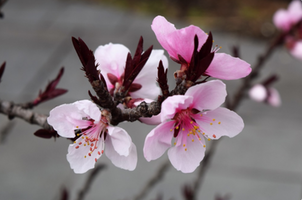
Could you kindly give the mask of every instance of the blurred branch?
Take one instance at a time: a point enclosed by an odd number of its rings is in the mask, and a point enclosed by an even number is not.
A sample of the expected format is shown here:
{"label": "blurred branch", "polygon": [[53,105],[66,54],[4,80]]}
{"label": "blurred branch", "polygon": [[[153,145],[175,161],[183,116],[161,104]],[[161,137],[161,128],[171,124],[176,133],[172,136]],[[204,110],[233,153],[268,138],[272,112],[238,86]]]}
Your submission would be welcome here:
{"label": "blurred branch", "polygon": [[148,193],[156,184],[162,180],[165,174],[169,168],[170,167],[170,163],[169,160],[166,160],[158,169],[154,175],[146,184],[142,190],[141,189],[140,193],[135,196],[133,200],[140,200],[144,198]]}
{"label": "blurred branch", "polygon": [[101,165],[96,165],[96,167],[92,169],[92,170],[89,175],[87,180],[86,181],[84,186],[80,191],[78,195],[78,196],[77,200],[83,200],[85,195],[87,194],[93,181],[97,176],[98,173],[102,170],[106,168],[106,165],[104,164],[99,164]]}
{"label": "blurred branch", "polygon": [[[226,104],[226,107],[231,110],[236,110],[243,99],[246,91],[250,88],[251,84],[252,81],[257,77],[258,77],[260,71],[263,67],[265,63],[276,48],[284,42],[284,39],[287,33],[281,33],[272,41],[263,54],[259,55],[256,63],[250,75],[243,79],[243,81],[241,85],[238,89],[234,96],[234,99],[232,103],[229,99],[227,106]],[[186,200],[196,200],[197,198],[197,194],[201,186],[208,168],[209,168],[213,155],[214,155],[218,145],[218,141],[214,141],[206,153],[205,157],[202,162],[202,164],[199,168],[198,173],[198,175],[196,179],[193,183],[192,190],[191,198]]]}

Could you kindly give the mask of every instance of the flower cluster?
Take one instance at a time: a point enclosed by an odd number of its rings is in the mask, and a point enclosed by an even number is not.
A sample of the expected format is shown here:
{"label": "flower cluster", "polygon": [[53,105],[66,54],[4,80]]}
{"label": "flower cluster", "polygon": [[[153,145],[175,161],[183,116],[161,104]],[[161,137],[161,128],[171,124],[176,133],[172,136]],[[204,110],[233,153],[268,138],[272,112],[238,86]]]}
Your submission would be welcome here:
{"label": "flower cluster", "polygon": [[286,33],[285,43],[287,48],[291,54],[295,57],[299,59],[302,59],[302,5],[301,1],[297,0],[293,0],[289,5],[287,10],[283,9],[280,9],[275,13],[273,17],[273,21],[276,27],[282,31]]}
{"label": "flower cluster", "polygon": [[[220,107],[224,103],[227,93],[225,84],[219,80],[207,80],[211,77],[218,79],[230,80],[239,79],[247,76],[251,71],[250,65],[244,61],[224,53],[218,53],[218,46],[213,47],[213,37],[211,33],[207,34],[198,27],[192,25],[178,30],[162,16],[156,16],[151,26],[159,42],[168,53],[171,59],[180,64],[180,69],[174,73],[177,86],[170,92],[167,81],[168,58],[164,56],[164,50],[152,50],[152,46],[148,50],[143,51],[141,39],[135,52],[133,58],[128,48],[120,44],[110,44],[99,46],[93,54],[81,39],[77,40],[73,38],[75,48],[83,65],[83,69],[97,96],[93,96],[89,91],[92,101],[82,100],[69,104],[63,104],[50,111],[48,122],[60,136],[70,138],[75,142],[68,147],[67,159],[75,173],[83,173],[94,167],[97,160],[105,153],[115,166],[128,170],[134,170],[137,163],[137,150],[130,137],[124,129],[111,125],[113,120],[120,116],[123,121],[132,119],[124,119],[123,116],[132,111],[136,113],[139,108],[144,107],[145,113],[135,119],[144,123],[157,125],[146,137],[143,150],[146,161],[158,159],[167,149],[170,161],[176,169],[185,173],[193,172],[199,165],[205,154],[206,140],[218,139],[222,136],[234,137],[242,131],[244,124],[240,116],[230,110]],[[150,114],[145,114],[151,109],[151,104],[159,110]]]}

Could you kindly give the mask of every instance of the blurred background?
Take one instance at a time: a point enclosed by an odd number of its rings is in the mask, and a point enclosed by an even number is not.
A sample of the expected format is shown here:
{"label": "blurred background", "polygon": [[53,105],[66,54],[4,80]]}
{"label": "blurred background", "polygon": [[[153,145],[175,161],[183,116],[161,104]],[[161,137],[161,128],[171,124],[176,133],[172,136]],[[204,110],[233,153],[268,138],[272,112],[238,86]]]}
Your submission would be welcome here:
{"label": "blurred background", "polygon": [[[1,9],[4,15],[0,22],[0,63],[6,61],[7,65],[0,86],[1,100],[11,100],[17,103],[28,102],[37,96],[39,89],[44,89],[48,82],[55,77],[61,67],[65,66],[65,72],[58,87],[68,89],[67,94],[43,104],[34,109],[37,113],[48,114],[52,108],[61,104],[89,98],[87,92],[91,87],[80,69],[81,65],[71,42],[71,37],[81,37],[92,50],[110,42],[123,44],[134,52],[140,36],[144,36],[144,49],[153,44],[155,49],[161,48],[150,26],[154,17],[162,14],[179,29],[191,24],[198,25],[206,32],[212,31],[215,43],[223,48],[219,52],[231,53],[230,49],[235,45],[239,46],[242,58],[253,65],[258,55],[264,52],[267,43],[278,33],[271,21],[273,13],[280,7],[287,8],[289,1],[242,1],[232,0],[176,1],[168,0],[162,1],[132,0],[124,1],[96,0],[84,1],[62,0],[8,0]],[[260,82],[273,73],[279,74],[280,79],[274,86],[281,93],[282,107],[276,108],[246,99],[236,112],[245,120],[245,130],[233,139],[224,138],[218,148],[199,194],[199,199],[214,199],[217,194],[230,196],[232,200],[268,200],[301,199],[302,188],[301,103],[301,79],[302,69],[301,62],[290,56],[284,47],[276,50],[255,83]],[[77,175],[71,170],[66,159],[67,148],[71,141],[62,138],[46,140],[36,137],[32,134],[41,127],[30,125],[19,119],[9,121],[6,116],[0,115],[1,140],[0,149],[0,199],[60,199],[63,188],[67,189],[70,199],[76,199],[89,174]],[[147,182],[167,159],[166,155],[155,161],[149,163],[144,159],[142,150],[145,136],[153,127],[136,122],[119,125],[128,131],[137,147],[139,160],[136,171],[130,172],[116,168],[104,155],[97,164],[106,164],[107,168],[101,171],[95,179],[85,199],[112,200],[130,200],[139,193]],[[145,199],[154,200],[161,194],[163,199],[182,199],[182,191],[185,184],[191,184],[198,173],[183,174],[170,167],[163,180],[152,189]],[[170,88],[174,87],[173,72],[180,67],[169,59],[169,80]],[[230,98],[242,81],[226,81]]]}

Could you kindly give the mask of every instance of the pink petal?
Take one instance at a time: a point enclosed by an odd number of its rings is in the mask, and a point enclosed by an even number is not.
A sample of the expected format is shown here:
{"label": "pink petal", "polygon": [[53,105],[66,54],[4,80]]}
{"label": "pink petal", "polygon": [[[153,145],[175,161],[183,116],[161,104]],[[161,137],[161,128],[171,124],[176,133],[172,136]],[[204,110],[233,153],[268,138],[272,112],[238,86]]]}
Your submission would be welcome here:
{"label": "pink petal", "polygon": [[291,55],[292,55],[298,59],[302,60],[302,40],[299,40],[299,41],[295,43],[292,49],[290,49],[290,51]]}
{"label": "pink petal", "polygon": [[254,100],[258,102],[262,102],[266,99],[268,94],[267,95],[267,91],[266,89],[263,85],[259,84],[257,84],[253,86],[249,91],[249,97]]}
{"label": "pink petal", "polygon": [[108,131],[108,134],[106,139],[110,140],[114,149],[119,155],[124,156],[128,156],[129,154],[130,147],[132,143],[131,137],[128,134],[125,130],[119,127],[113,127],[109,126],[107,127]]}
{"label": "pink petal", "polygon": [[161,109],[161,121],[163,122],[167,120],[172,119],[177,112],[181,110],[189,108],[191,106],[193,102],[193,98],[191,96],[177,95],[176,95],[168,97],[162,104]]}
{"label": "pink petal", "polygon": [[276,27],[284,31],[288,31],[290,29],[291,25],[291,23],[289,19],[287,11],[285,9],[281,9],[279,10],[274,14],[273,18],[273,22]]}
{"label": "pink petal", "polygon": [[244,123],[241,117],[236,113],[225,108],[220,107],[214,110],[206,112],[207,113],[202,113],[202,116],[198,115],[195,116],[195,120],[200,126],[199,125],[200,130],[204,132],[207,137],[213,139],[218,139],[222,136],[234,137],[242,131],[244,127]]}
{"label": "pink petal", "polygon": [[174,122],[175,121],[168,121],[170,122],[165,122],[154,128],[147,136],[145,140],[143,151],[144,151],[144,156],[148,162],[149,161],[154,160],[162,156],[167,149],[171,146],[171,141],[173,136],[173,132],[169,131],[173,128]]}
{"label": "pink petal", "polygon": [[99,65],[98,68],[101,72],[104,77],[105,78],[108,89],[110,89],[113,87],[107,76],[108,72],[114,75],[118,78],[123,74],[127,57],[127,55],[130,51],[128,48],[121,44],[114,44],[110,43],[108,44],[103,46],[99,46],[96,50],[94,54],[95,55],[96,63]]}
{"label": "pink petal", "polygon": [[272,88],[269,88],[269,96],[267,100],[270,105],[272,106],[279,107],[281,104],[281,98],[279,93],[276,89]]}
{"label": "pink petal", "polygon": [[297,0],[294,0],[289,4],[288,9],[288,17],[289,17],[292,24],[293,25],[294,25],[302,19],[302,5],[301,1]]}
{"label": "pink petal", "polygon": [[71,104],[64,104],[56,107],[50,111],[50,115],[47,119],[48,123],[57,131],[60,136],[64,137],[71,138],[75,137],[74,130],[77,129],[86,128],[90,125],[90,121],[82,120],[82,118],[86,117],[96,119],[94,120],[99,120],[100,118],[101,113],[95,104],[90,101],[86,100],[81,100],[83,101],[78,101]]}
{"label": "pink petal", "polygon": [[223,79],[226,80],[230,80],[239,79],[245,77],[250,74],[251,71],[250,64],[238,58],[236,58],[224,53],[215,53],[213,60],[206,72],[204,73],[215,78]]}
{"label": "pink petal", "polygon": [[158,125],[162,122],[161,119],[161,113],[158,113],[160,114],[150,117],[151,118],[143,117],[139,118],[139,122],[140,121],[145,124],[152,125]]}
{"label": "pink petal", "polygon": [[131,93],[131,97],[136,98],[147,98],[155,100],[161,93],[161,91],[156,81],[157,79],[157,68],[159,64],[160,60],[162,60],[164,68],[167,69],[168,67],[168,60],[166,56],[164,55],[164,51],[162,50],[153,50],[147,62],[141,71],[136,78],[133,83],[137,83],[143,86],[140,90]]}
{"label": "pink petal", "polygon": [[[97,146],[98,148],[91,153],[89,157],[88,153],[91,152],[90,149],[91,146],[88,145],[84,146],[85,140],[80,137],[77,141],[76,139],[76,144],[73,144],[69,145],[68,150],[67,159],[70,164],[71,169],[73,169],[75,173],[80,174],[87,172],[90,169],[94,168],[96,162],[95,159],[99,159],[100,158],[102,154],[97,153],[102,152],[104,148],[103,139],[99,141]],[[83,143],[80,145],[78,144],[81,142]],[[78,148],[75,147],[79,146]]]}
{"label": "pink petal", "polygon": [[186,147],[183,147],[183,145],[178,145],[171,147],[168,151],[168,156],[172,165],[179,171],[183,172],[184,173],[190,173],[194,171],[197,168],[204,157],[206,148],[204,147],[205,143],[204,139],[202,136],[200,142],[199,140],[192,142],[189,137],[188,137],[184,134],[178,136],[184,138],[178,138],[178,141],[181,140],[183,141],[186,140]]}
{"label": "pink petal", "polygon": [[112,142],[112,140],[107,140],[106,138],[106,149],[105,153],[106,155],[111,161],[115,166],[126,170],[132,171],[136,168],[137,162],[137,152],[136,147],[132,142],[129,149],[129,154],[126,156],[122,155],[117,152],[116,151],[114,146]]}
{"label": "pink petal", "polygon": [[225,100],[226,95],[227,95],[226,91],[226,87],[224,83],[222,81],[218,80],[213,80],[208,82],[200,84],[194,86],[189,88],[185,94],[185,96],[192,96],[194,100],[191,106],[191,108],[195,108],[201,111],[205,109],[210,110],[215,109],[221,105]]}
{"label": "pink petal", "polygon": [[181,29],[177,30],[174,25],[169,22],[162,16],[156,16],[153,21],[151,27],[155,34],[159,42],[162,46],[168,52],[170,56],[177,60],[178,60],[178,54],[180,55],[189,63],[191,59],[194,47],[194,38],[197,34],[199,41],[199,50],[207,38],[207,34],[198,27],[192,25]]}

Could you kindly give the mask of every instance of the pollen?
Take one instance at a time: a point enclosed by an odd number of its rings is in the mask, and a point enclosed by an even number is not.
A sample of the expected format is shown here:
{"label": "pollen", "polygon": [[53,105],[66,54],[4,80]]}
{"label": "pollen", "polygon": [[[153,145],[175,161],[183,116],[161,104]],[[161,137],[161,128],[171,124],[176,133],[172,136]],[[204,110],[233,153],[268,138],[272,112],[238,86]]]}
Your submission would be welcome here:
{"label": "pollen", "polygon": [[201,141],[201,138],[199,138],[199,141]]}
{"label": "pollen", "polygon": [[76,126],[76,128],[79,128],[79,126]]}
{"label": "pollen", "polygon": [[174,131],[172,130],[174,129],[170,129],[170,132]]}
{"label": "pollen", "polygon": [[202,134],[205,135],[204,131]]}
{"label": "pollen", "polygon": [[76,143],[76,141],[73,142]]}
{"label": "pollen", "polygon": [[187,145],[183,144],[183,148],[184,147]]}
{"label": "pollen", "polygon": [[192,142],[194,142],[194,139],[192,139]]}
{"label": "pollen", "polygon": [[190,133],[188,133],[187,136],[190,136]]}
{"label": "pollen", "polygon": [[212,120],[215,121],[215,119]]}
{"label": "pollen", "polygon": [[86,144],[83,145],[86,146]]}
{"label": "pollen", "polygon": [[209,141],[212,139],[208,138],[208,142]]}
{"label": "pollen", "polygon": [[221,122],[218,122],[218,124],[221,124]]}
{"label": "pollen", "polygon": [[185,151],[187,151],[187,148],[185,148]]}
{"label": "pollen", "polygon": [[179,128],[179,126],[176,126],[177,131]]}
{"label": "pollen", "polygon": [[192,122],[194,121],[190,121],[190,124],[194,123]]}
{"label": "pollen", "polygon": [[183,129],[182,127],[182,131],[185,131],[184,127]]}
{"label": "pollen", "polygon": [[85,154],[84,158],[88,157],[86,156]]}
{"label": "pollen", "polygon": [[84,137],[81,138],[84,139]]}
{"label": "pollen", "polygon": [[213,125],[213,123],[210,123],[210,125]]}
{"label": "pollen", "polygon": [[204,149],[206,146],[207,145],[203,145]]}
{"label": "pollen", "polygon": [[174,142],[174,147],[176,144],[176,142]]}
{"label": "pollen", "polygon": [[75,135],[80,136],[79,132],[78,134]]}
{"label": "pollen", "polygon": [[204,115],[200,114],[201,117]]}

